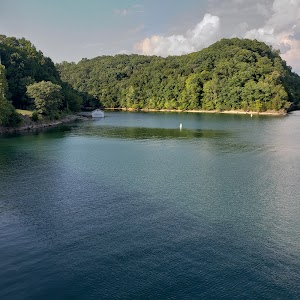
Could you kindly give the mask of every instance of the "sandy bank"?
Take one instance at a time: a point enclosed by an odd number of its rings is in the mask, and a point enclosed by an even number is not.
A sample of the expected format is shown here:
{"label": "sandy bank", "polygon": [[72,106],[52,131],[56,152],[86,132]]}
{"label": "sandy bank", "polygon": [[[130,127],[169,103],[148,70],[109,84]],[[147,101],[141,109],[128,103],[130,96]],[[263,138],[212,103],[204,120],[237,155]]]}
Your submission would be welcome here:
{"label": "sandy bank", "polygon": [[162,110],[154,109],[136,109],[116,108],[107,108],[104,110],[111,110],[128,111],[132,111],[153,112],[180,112],[197,113],[201,113],[222,114],[229,114],[254,115],[261,115],[278,116],[282,116],[287,114],[287,112],[283,110],[281,111],[271,111],[259,112],[253,111],[233,110],[224,111],[212,110],[211,111],[205,110],[185,110],[165,109],[160,109]]}

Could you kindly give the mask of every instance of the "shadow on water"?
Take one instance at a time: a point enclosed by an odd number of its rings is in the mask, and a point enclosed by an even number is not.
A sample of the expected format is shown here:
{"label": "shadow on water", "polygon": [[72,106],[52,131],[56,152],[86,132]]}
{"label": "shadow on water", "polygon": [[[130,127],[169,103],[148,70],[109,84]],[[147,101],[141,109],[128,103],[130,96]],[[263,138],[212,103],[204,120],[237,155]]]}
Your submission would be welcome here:
{"label": "shadow on water", "polygon": [[54,126],[55,127],[48,127],[40,128],[29,130],[15,132],[5,133],[0,134],[0,139],[3,138],[13,138],[18,137],[18,139],[22,138],[22,137],[27,139],[28,138],[32,137],[36,138],[37,137],[42,138],[47,136],[47,139],[52,137],[55,138],[61,138],[65,136],[67,132],[70,132],[75,125],[76,127],[76,123],[70,123],[70,124]]}
{"label": "shadow on water", "polygon": [[[255,142],[239,137],[234,130],[228,130],[225,128],[204,129],[193,128],[195,129],[185,128],[163,128],[140,126],[125,126],[102,124],[101,125],[94,122],[81,122],[79,121],[48,128],[44,128],[33,131],[28,131],[16,133],[12,133],[7,135],[2,135],[0,139],[0,163],[8,162],[8,152],[10,157],[16,152],[15,156],[24,155],[28,143],[33,143],[36,145],[48,145],[54,141],[68,137],[77,137],[116,139],[142,141],[166,140],[199,142],[204,139],[209,140],[209,144],[213,149],[217,149],[223,153],[231,153],[255,151],[260,151],[267,147],[257,141]],[[168,126],[170,124],[163,124]],[[22,148],[24,151],[20,151]]]}
{"label": "shadow on water", "polygon": [[163,141],[172,140],[197,142],[204,139],[209,140],[209,144],[213,149],[217,149],[223,153],[231,153],[255,151],[261,151],[262,146],[256,143],[252,143],[248,141],[243,141],[237,138],[237,136],[233,132],[225,130],[207,129],[188,129],[160,128],[138,127],[125,127],[104,125],[106,126],[91,126],[79,127],[72,132],[75,136],[80,136],[98,138],[105,138],[129,140],[144,141],[158,140]]}
{"label": "shadow on water", "polygon": [[114,138],[136,140],[159,139],[157,140],[168,139],[187,139],[210,138],[218,138],[223,137],[229,135],[229,132],[218,130],[202,130],[198,129],[194,130],[188,129],[176,129],[158,128],[136,127],[126,127],[104,126],[99,127],[89,127],[79,128],[79,130],[75,133],[79,135],[89,136],[110,138]]}
{"label": "shadow on water", "polygon": [[[15,163],[23,164],[21,163],[25,160],[32,160],[34,156],[40,151],[44,150],[52,143],[56,140],[60,140],[68,136],[72,129],[77,124],[68,124],[66,125],[61,125],[53,127],[49,127],[41,128],[34,130],[15,132],[3,134],[0,135],[0,168],[2,168],[6,165],[11,165],[13,169]],[[35,151],[32,151],[32,147],[34,147]]]}

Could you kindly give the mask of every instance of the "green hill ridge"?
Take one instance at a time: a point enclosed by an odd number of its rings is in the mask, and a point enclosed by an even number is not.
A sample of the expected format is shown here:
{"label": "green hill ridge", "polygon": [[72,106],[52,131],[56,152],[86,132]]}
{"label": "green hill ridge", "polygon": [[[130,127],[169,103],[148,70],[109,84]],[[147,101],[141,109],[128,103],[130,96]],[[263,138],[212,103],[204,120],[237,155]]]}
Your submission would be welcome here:
{"label": "green hill ridge", "polygon": [[197,52],[180,56],[170,56],[165,58],[156,56],[146,56],[134,54],[129,55],[101,56],[90,59],[83,59],[77,63],[63,62],[56,65],[30,42],[23,38],[7,37],[0,34],[0,125],[12,126],[18,122],[18,118],[14,108],[35,110],[41,115],[52,117],[62,111],[77,111],[88,106],[96,107],[129,109],[212,110],[222,111],[227,110],[258,111],[284,111],[292,109],[299,105],[300,95],[300,77],[281,59],[279,51],[273,49],[264,43],[253,40],[235,38],[231,39],[223,39],[207,48]]}
{"label": "green hill ridge", "polygon": [[[80,94],[72,88],[69,84],[62,81],[55,65],[50,58],[44,56],[42,52],[37,50],[33,44],[24,38],[18,39],[14,37],[7,37],[4,35],[0,35],[0,89],[0,126],[15,126],[21,120],[17,116],[15,109],[28,109],[32,110],[37,109],[35,100],[28,95],[27,90],[29,86],[38,83],[46,82],[47,87],[52,86],[60,87],[60,100],[59,105],[56,111],[51,111],[51,114],[56,114],[64,110],[73,111],[79,110],[83,100]],[[48,117],[52,117],[49,112],[45,112]]]}
{"label": "green hill ridge", "polygon": [[233,38],[235,39],[224,39],[198,52],[180,56],[170,56],[166,58],[154,56],[128,55],[102,56],[91,59],[83,59],[78,64],[65,62],[56,65],[63,81],[67,82],[75,89],[97,98],[104,107],[117,108],[149,109],[208,110],[242,110],[261,111],[272,110],[276,111],[289,109],[293,105],[298,105],[300,97],[300,77],[281,59],[279,52],[264,43],[253,40]]}

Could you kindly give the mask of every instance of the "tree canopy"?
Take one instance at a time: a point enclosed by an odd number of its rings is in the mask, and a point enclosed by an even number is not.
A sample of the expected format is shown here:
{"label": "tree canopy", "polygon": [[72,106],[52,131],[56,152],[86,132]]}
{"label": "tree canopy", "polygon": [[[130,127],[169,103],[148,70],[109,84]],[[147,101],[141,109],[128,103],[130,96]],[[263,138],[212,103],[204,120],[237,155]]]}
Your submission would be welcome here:
{"label": "tree canopy", "polygon": [[83,59],[78,64],[65,62],[57,65],[61,78],[79,92],[83,92],[95,98],[105,107],[115,108],[152,109],[176,109],[185,110],[192,109],[219,110],[234,110],[238,109],[258,111],[287,109],[293,104],[298,104],[300,97],[300,77],[291,70],[281,58],[278,51],[274,50],[264,43],[253,40],[233,38],[235,39],[224,39],[201,51],[186,55],[163,58],[155,56],[130,55],[102,56],[91,59]]}
{"label": "tree canopy", "polygon": [[0,63],[0,126],[13,126],[17,125],[20,120],[13,106],[6,98],[8,87],[8,86],[5,74],[5,70],[4,66]]}
{"label": "tree canopy", "polygon": [[83,59],[78,63],[65,62],[55,65],[50,58],[45,57],[42,52],[37,50],[28,40],[0,35],[1,76],[0,81],[1,98],[0,111],[2,124],[14,123],[15,108],[28,109],[36,109],[44,115],[50,115],[58,110],[77,111],[84,107],[90,106],[95,107],[139,109],[216,110],[243,110],[247,111],[284,110],[288,109],[293,105],[299,105],[300,95],[300,78],[281,58],[278,51],[263,43],[255,40],[241,39],[223,39],[207,48],[191,54],[164,58],[156,56],[131,55],[101,56],[91,59]]}
{"label": "tree canopy", "polygon": [[59,109],[62,104],[62,96],[61,92],[62,88],[60,85],[55,84],[50,81],[41,81],[27,86],[27,94],[29,97],[34,99],[34,103],[38,113],[46,115],[52,115],[59,111]]}
{"label": "tree canopy", "polygon": [[23,38],[19,39],[12,37],[7,37],[3,35],[0,35],[0,52],[2,64],[5,66],[6,72],[6,77],[8,85],[7,94],[7,99],[11,101],[15,108],[28,109],[34,109],[35,107],[34,103],[26,92],[29,85],[43,81],[47,81],[62,86],[61,93],[63,100],[61,109],[68,109],[72,111],[78,111],[83,101],[83,97],[68,84],[63,82],[54,64],[50,58],[44,56],[42,52],[37,50],[31,42]]}

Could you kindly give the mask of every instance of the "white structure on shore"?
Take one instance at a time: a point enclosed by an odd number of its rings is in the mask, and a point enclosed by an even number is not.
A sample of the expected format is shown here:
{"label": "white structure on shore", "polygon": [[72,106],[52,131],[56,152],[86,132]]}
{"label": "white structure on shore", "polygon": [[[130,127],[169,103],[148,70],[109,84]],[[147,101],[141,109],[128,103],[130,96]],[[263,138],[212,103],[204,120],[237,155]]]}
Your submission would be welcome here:
{"label": "white structure on shore", "polygon": [[103,111],[99,109],[94,109],[96,110],[92,111],[92,118],[102,118],[104,117],[104,113]]}

